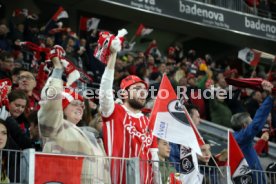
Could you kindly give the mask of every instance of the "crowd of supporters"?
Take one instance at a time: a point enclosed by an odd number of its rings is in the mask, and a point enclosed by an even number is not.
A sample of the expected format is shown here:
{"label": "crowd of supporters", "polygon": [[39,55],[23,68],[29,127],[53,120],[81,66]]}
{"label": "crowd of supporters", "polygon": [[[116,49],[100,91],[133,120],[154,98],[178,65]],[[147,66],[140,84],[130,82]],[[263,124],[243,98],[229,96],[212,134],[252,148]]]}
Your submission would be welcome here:
{"label": "crowd of supporters", "polygon": [[[96,95],[89,99],[76,98],[76,104],[62,101],[61,109],[64,110],[64,116],[55,114],[51,108],[53,104],[44,104],[41,95],[43,89],[52,85],[56,87],[62,87],[62,78],[65,82],[70,73],[60,74],[58,61],[54,57],[48,58],[46,52],[52,50],[57,45],[61,46],[65,56],[77,70],[82,71],[81,79],[70,86],[76,89],[81,89],[80,92],[89,89],[95,91],[103,87],[101,81],[106,65],[94,56],[94,50],[97,45],[99,31],[95,30],[87,33],[78,35],[72,31],[70,27],[63,27],[61,22],[52,22],[45,27],[38,27],[35,21],[26,18],[21,22],[15,17],[7,17],[0,21],[0,68],[1,94],[0,133],[9,134],[7,143],[0,148],[21,150],[27,148],[34,148],[38,151],[61,152],[71,146],[74,152],[89,155],[93,154],[102,156],[109,155],[102,148],[102,143],[98,141],[104,136],[102,132],[103,123],[99,111],[99,101]],[[158,40],[152,39],[145,50],[138,50],[125,40],[124,48],[114,57],[114,76],[113,89],[117,90],[122,89],[121,81],[130,75],[135,75],[144,81],[145,86],[152,86],[157,89],[165,72],[176,90],[178,86],[186,87],[182,95],[188,95],[187,106],[196,106],[197,119],[201,118],[229,128],[232,127],[231,119],[234,114],[248,112],[252,120],[268,94],[264,91],[260,91],[229,86],[225,78],[258,77],[268,80],[276,87],[276,74],[271,70],[258,66],[256,70],[245,65],[239,60],[234,61],[241,67],[233,67],[233,61],[218,62],[210,54],[198,55],[196,50],[191,49],[186,51],[180,42],[171,43],[165,52],[161,52],[158,48]],[[255,146],[259,155],[268,155],[268,141],[276,142],[276,101],[274,100],[272,109],[262,130],[258,134],[262,142]],[[58,141],[55,145],[52,140],[60,131],[57,126],[66,127],[70,135],[62,134],[66,137],[79,137],[79,128],[70,125],[67,121],[74,122],[87,135],[92,132],[91,140],[95,139],[97,143],[91,146],[90,142],[84,138],[78,140],[82,145],[92,147],[94,151],[82,149],[77,146],[64,144],[64,148],[55,146],[60,145]],[[232,94],[232,98],[221,99],[217,97],[211,99],[203,98],[205,89],[215,90],[224,89]],[[163,140],[158,140],[154,148],[169,149],[159,154],[160,160],[164,161],[169,158],[170,149],[165,147],[170,144]],[[149,115],[153,105],[153,99],[149,96],[146,100],[145,108],[141,108],[142,112]],[[203,164],[210,161],[210,146],[206,145],[202,148],[202,152],[207,152],[208,159],[200,159]],[[85,108],[75,110],[73,109],[67,110],[70,103],[76,106],[80,105],[78,101],[84,102]],[[111,114],[107,108],[107,116],[103,116],[104,121],[113,121],[108,119]],[[8,179],[2,173],[1,181],[6,183]],[[113,111],[125,111],[115,105]],[[63,126],[55,124],[60,121],[64,122]],[[106,74],[103,78],[107,80],[110,76]],[[49,75],[56,79],[51,81]],[[42,137],[48,137],[47,142]],[[53,124],[49,123],[50,116]],[[166,181],[167,176],[161,179]],[[92,178],[83,178],[87,181]],[[109,180],[102,177],[105,182]],[[218,162],[223,157],[218,157]],[[83,114],[82,118],[77,116]],[[119,154],[115,156],[126,156]],[[226,159],[222,159],[223,164]]]}
{"label": "crowd of supporters", "polygon": [[276,2],[273,0],[246,0],[245,2],[250,6],[248,7],[254,8],[258,11],[256,13],[260,16],[266,17],[270,18],[275,19],[275,13],[274,13],[276,9]]}

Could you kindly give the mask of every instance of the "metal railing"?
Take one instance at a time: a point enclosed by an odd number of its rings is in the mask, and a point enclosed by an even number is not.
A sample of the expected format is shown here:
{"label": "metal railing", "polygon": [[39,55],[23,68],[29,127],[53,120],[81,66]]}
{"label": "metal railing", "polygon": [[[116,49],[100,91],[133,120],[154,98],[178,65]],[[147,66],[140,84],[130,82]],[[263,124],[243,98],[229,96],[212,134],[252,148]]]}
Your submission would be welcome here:
{"label": "metal railing", "polygon": [[21,151],[9,150],[0,150],[0,159],[1,157],[0,172],[1,174],[0,183],[20,183],[21,181],[20,173],[22,172],[21,166],[20,162],[23,154],[22,153]]}
{"label": "metal railing", "polygon": [[[229,129],[232,133],[233,131],[233,130],[220,125],[214,123],[206,120],[201,119],[201,122],[198,128],[200,131],[210,135],[216,137],[225,141],[227,141],[227,133]],[[276,143],[270,142],[269,143],[269,153],[268,153],[270,157],[276,158]],[[255,136],[254,141],[255,143],[260,139],[256,137]]]}
{"label": "metal railing", "polygon": [[276,13],[269,10],[267,9],[269,8],[268,6],[266,10],[263,6],[257,5],[256,1],[254,1],[252,6],[250,6],[244,1],[246,0],[191,0],[200,2],[205,3],[223,8],[224,8],[240,12],[251,14],[258,16],[272,19],[276,19]]}
{"label": "metal railing", "polygon": [[276,184],[276,172],[259,171],[254,170],[250,171],[252,172],[253,180],[254,181],[258,184]]}
{"label": "metal railing", "polygon": [[[28,149],[23,151],[4,150],[0,150],[1,158],[1,165],[0,169],[1,173],[1,178],[0,183],[14,183],[23,184],[46,183],[67,183],[96,184],[112,184],[123,183],[130,184],[153,183],[157,184],[166,183],[172,184],[187,183],[192,180],[198,179],[202,184],[231,184],[232,182],[230,175],[230,171],[229,167],[218,167],[201,165],[189,174],[177,173],[176,170],[180,167],[180,163],[164,162],[157,161],[141,160],[137,158],[122,158],[106,157],[90,156],[76,155],[54,154],[39,153],[34,151],[34,149]],[[276,183],[276,172],[255,171],[251,171],[252,179],[254,184],[271,184]],[[241,178],[244,180],[251,180],[247,178]]]}

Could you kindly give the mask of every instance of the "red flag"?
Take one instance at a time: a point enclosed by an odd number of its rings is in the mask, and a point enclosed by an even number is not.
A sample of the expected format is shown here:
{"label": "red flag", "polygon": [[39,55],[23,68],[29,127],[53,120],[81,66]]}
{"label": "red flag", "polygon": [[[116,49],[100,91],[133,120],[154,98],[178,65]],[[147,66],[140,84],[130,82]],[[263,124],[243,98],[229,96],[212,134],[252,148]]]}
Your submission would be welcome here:
{"label": "red flag", "polygon": [[147,28],[145,28],[143,24],[140,24],[135,34],[137,36],[143,36],[149,34],[153,31],[153,29]]}
{"label": "red flag", "polygon": [[[225,79],[228,84],[233,85],[238,87],[254,89],[255,90],[262,90],[262,82],[265,80],[261,78],[241,78],[237,79],[227,78]],[[276,87],[272,88],[272,92],[275,93],[276,93],[276,88],[274,88]]]}
{"label": "red flag", "polygon": [[63,7],[59,7],[59,8],[52,18],[52,20],[57,21],[62,18],[68,18],[69,16],[67,12],[68,11],[65,11]]}
{"label": "red flag", "polygon": [[261,53],[248,48],[246,48],[241,50],[240,50],[238,54],[238,58],[250,65],[253,66],[257,66],[260,60],[261,54]]}
{"label": "red flag", "polygon": [[50,182],[57,183],[68,183],[81,184],[81,175],[82,169],[83,157],[73,157],[65,156],[51,155],[47,155],[37,154],[35,158],[35,183],[46,183]]}
{"label": "red flag", "polygon": [[252,174],[248,164],[239,146],[231,132],[228,131],[228,165],[230,168],[231,176],[235,183],[244,183],[244,181],[247,181],[248,184],[252,183]]}
{"label": "red flag", "polygon": [[26,17],[28,16],[28,9],[20,9],[18,8],[14,10],[12,14],[12,16],[17,16],[22,15]]}
{"label": "red flag", "polygon": [[80,30],[85,31],[90,31],[98,28],[98,25],[100,21],[100,19],[96,18],[81,17],[80,20]]}
{"label": "red flag", "polygon": [[36,20],[38,19],[38,15],[30,12],[28,9],[15,9],[12,14],[12,16],[17,16],[22,15],[27,18],[30,19]]}
{"label": "red flag", "polygon": [[201,155],[201,151],[200,148],[199,143],[203,143],[199,140],[198,141],[196,135],[198,132],[193,130],[197,128],[192,126],[193,124],[190,118],[186,109],[177,98],[176,94],[169,80],[166,75],[164,75],[160,85],[157,97],[153,109],[150,119],[150,127],[153,131],[154,135],[160,138],[174,143],[183,145],[191,148],[195,152]]}

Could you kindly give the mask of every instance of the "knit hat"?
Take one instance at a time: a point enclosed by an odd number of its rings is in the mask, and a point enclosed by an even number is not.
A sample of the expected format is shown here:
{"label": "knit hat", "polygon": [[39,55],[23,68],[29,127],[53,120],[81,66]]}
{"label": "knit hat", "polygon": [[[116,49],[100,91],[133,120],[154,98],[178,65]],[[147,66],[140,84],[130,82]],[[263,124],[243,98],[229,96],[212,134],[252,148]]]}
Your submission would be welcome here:
{"label": "knit hat", "polygon": [[79,100],[83,102],[84,101],[83,97],[79,94],[75,92],[74,91],[67,88],[66,87],[62,93],[63,98],[62,101],[62,106],[64,110],[73,100]]}
{"label": "knit hat", "polygon": [[130,75],[126,77],[121,81],[120,87],[121,89],[125,89],[132,85],[140,82],[144,84],[145,84],[146,88],[148,88],[148,87],[147,83],[137,76],[135,75]]}

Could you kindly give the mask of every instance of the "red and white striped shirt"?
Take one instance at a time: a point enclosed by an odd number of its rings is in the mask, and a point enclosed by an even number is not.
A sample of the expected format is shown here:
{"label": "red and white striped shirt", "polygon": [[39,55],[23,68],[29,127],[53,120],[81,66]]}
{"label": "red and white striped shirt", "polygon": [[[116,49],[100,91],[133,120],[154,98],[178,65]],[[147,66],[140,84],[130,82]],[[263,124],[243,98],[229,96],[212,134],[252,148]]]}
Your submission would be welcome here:
{"label": "red and white striped shirt", "polygon": [[[140,181],[144,184],[152,183],[152,177],[153,173],[151,167],[151,163],[147,161],[151,160],[152,154],[155,160],[157,156],[157,142],[156,137],[153,142],[153,138],[152,131],[148,129],[149,122],[148,118],[141,113],[134,113],[129,110],[124,106],[117,104],[114,102],[112,89],[114,77],[114,69],[109,69],[107,66],[102,77],[100,86],[99,97],[100,108],[103,119],[103,138],[105,150],[108,156],[113,157],[125,158],[138,157],[140,158]],[[112,183],[119,184],[126,183],[126,163],[123,159],[119,160],[112,159],[111,164],[111,175]]]}
{"label": "red and white striped shirt", "polygon": [[[134,157],[138,157],[142,160],[144,160],[140,162],[140,166],[141,182],[146,183],[151,183],[152,177],[151,166],[145,161],[147,160],[151,160],[150,148],[157,148],[157,143],[155,138],[153,142],[153,137],[152,133],[148,128],[149,121],[147,117],[142,114],[143,113],[134,114],[127,110],[124,106],[115,103],[115,107],[113,113],[108,117],[103,117],[104,124],[103,127],[103,134],[104,146],[108,156],[117,157],[129,158]],[[125,183],[125,172],[121,173],[122,176],[120,178],[120,172],[124,170],[125,164],[119,163],[114,161],[112,165],[112,171],[117,170],[119,175],[115,176],[113,171],[112,181],[116,177],[116,183]]]}

